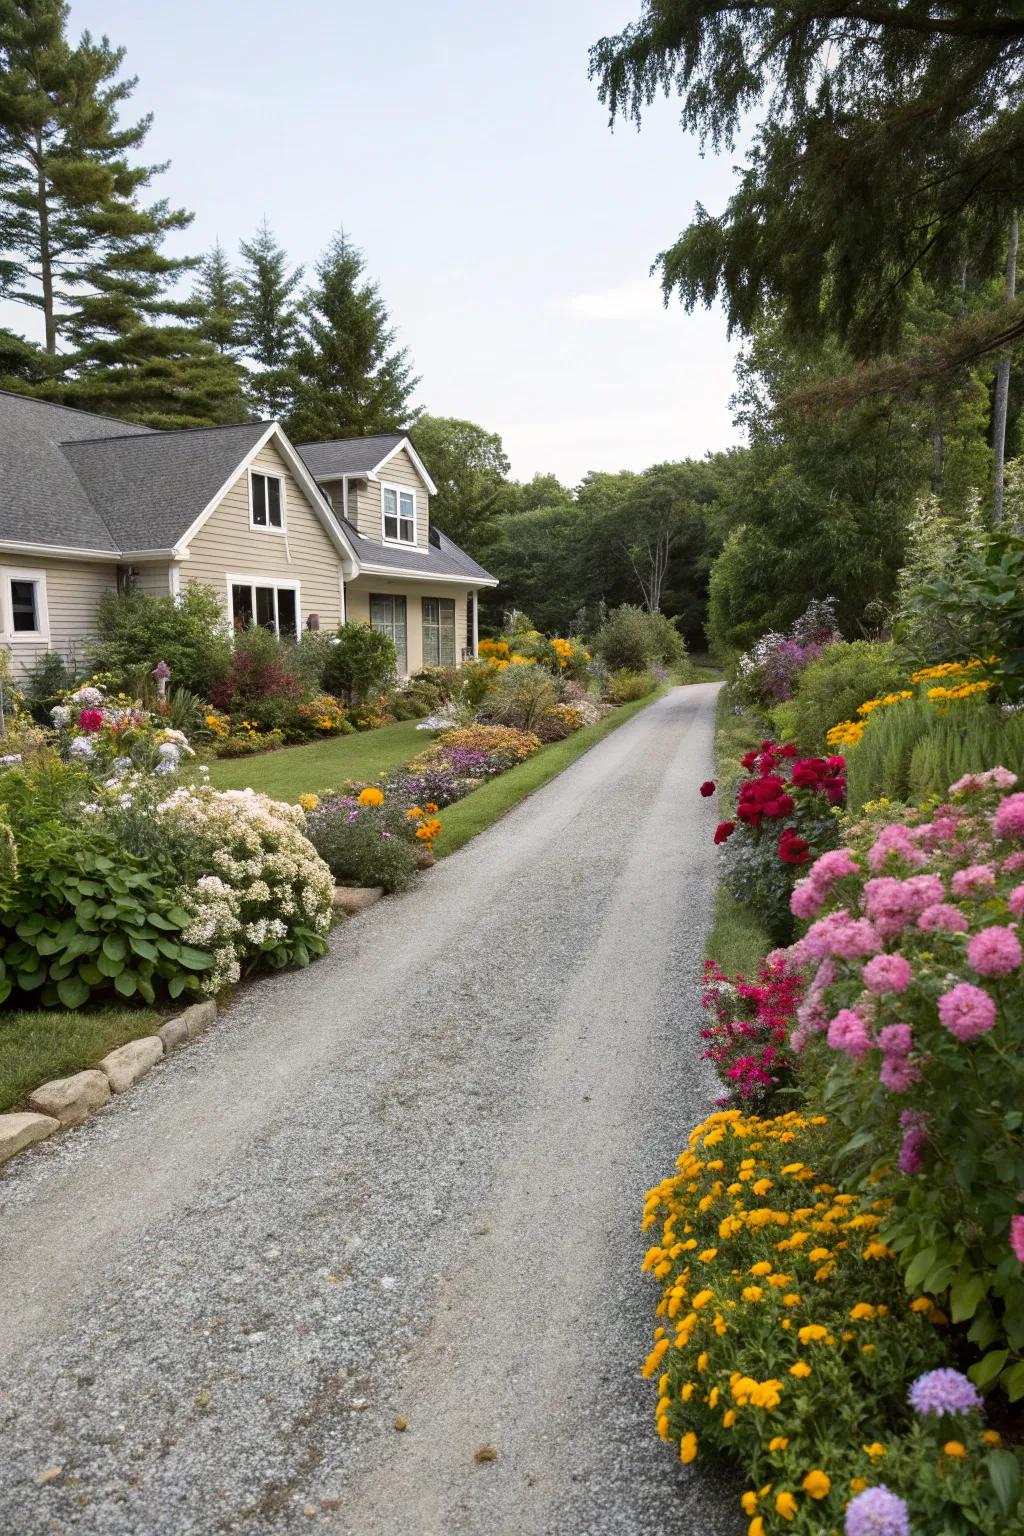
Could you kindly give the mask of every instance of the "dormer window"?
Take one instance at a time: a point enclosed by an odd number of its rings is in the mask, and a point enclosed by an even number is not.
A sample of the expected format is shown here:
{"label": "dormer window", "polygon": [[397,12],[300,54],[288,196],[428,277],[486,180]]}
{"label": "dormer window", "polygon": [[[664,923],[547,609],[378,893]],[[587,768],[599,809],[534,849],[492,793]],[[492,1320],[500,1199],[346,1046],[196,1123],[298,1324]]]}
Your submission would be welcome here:
{"label": "dormer window", "polygon": [[386,543],[416,544],[416,495],[414,491],[386,484],[382,486],[383,538]]}
{"label": "dormer window", "polygon": [[284,530],[284,497],[282,480],[279,476],[250,470],[250,494],[251,526],[256,529]]}

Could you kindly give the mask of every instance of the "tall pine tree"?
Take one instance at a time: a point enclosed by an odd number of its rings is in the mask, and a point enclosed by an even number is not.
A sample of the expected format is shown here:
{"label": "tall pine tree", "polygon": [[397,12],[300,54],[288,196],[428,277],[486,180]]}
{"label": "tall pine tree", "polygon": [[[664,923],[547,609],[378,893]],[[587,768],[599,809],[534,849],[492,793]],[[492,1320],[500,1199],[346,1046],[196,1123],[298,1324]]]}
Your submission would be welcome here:
{"label": "tall pine tree", "polygon": [[190,303],[196,332],[224,355],[237,356],[243,348],[241,317],[241,285],[222,246],[218,240],[200,263]]}
{"label": "tall pine tree", "polygon": [[408,401],[419,380],[412,375],[407,350],[395,346],[396,334],[376,284],[364,279],[364,258],[342,230],[334,237],[316,268],[317,283],[302,300],[302,334],[293,354],[295,399],[285,424],[293,441],[303,441],[386,432],[407,426],[414,417]]}
{"label": "tall pine tree", "polygon": [[164,254],[164,236],[187,227],[193,215],[162,200],[147,204],[142,199],[154,176],[166,167],[135,163],[134,153],[144,144],[152,119],[122,125],[118,112],[134,91],[136,80],[118,78],[125,52],[85,32],[75,47],[67,40],[67,0],[0,0],[0,295],[41,314],[48,379],[33,390],[95,411],[111,410],[151,425],[189,425],[237,419],[245,412],[239,393],[239,370],[186,325],[190,307],[169,297],[170,286],[193,261]]}
{"label": "tall pine tree", "polygon": [[265,221],[251,239],[240,243],[242,261],[239,277],[239,333],[250,367],[246,382],[247,395],[256,416],[267,419],[283,417],[289,409],[292,396],[291,354],[299,335],[299,313],[295,295],[303,273],[301,266],[289,271],[287,256]]}

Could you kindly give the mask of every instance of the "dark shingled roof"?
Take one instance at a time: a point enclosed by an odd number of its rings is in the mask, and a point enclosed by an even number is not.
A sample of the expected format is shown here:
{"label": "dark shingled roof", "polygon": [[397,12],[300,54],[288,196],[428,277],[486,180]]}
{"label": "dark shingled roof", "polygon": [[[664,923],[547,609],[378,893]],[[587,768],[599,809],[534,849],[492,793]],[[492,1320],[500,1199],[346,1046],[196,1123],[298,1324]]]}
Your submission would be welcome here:
{"label": "dark shingled roof", "polygon": [[362,437],[299,445],[296,449],[316,479],[345,474],[369,474],[408,434],[401,431]]}
{"label": "dark shingled roof", "polygon": [[393,569],[396,573],[462,579],[473,578],[483,582],[496,583],[489,573],[435,527],[431,528],[431,541],[426,548],[419,546],[398,547],[377,542],[362,536],[348,520],[335,513],[336,518],[354,549],[360,565]]}
{"label": "dark shingled roof", "polygon": [[126,552],[170,548],[176,544],[267,431],[267,423],[259,422],[213,428],[186,429],[116,438],[109,437],[63,444],[63,450],[92,505],[103,509],[104,519],[118,547]]}
{"label": "dark shingled roof", "polygon": [[81,439],[151,437],[150,429],[0,390],[0,527],[0,539],[65,548],[118,552],[120,545],[75,473],[61,445]]}

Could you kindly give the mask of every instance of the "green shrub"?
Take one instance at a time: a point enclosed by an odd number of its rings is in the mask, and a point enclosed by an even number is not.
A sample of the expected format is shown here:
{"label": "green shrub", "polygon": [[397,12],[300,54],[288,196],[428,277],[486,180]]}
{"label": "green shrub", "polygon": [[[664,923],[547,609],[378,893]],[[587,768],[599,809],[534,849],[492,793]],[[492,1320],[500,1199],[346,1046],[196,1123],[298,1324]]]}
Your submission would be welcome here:
{"label": "green shrub", "polygon": [[360,701],[393,683],[397,675],[397,653],[391,637],[371,628],[368,624],[346,623],[337,630],[335,643],[324,667],[322,686],[328,691],[350,702]]}
{"label": "green shrub", "polygon": [[[284,746],[285,742],[284,734],[279,730],[263,732],[253,729],[234,732],[228,736],[214,739],[212,743],[214,754],[219,758],[232,759],[254,754],[276,750]],[[343,722],[341,728],[343,734],[348,722]],[[349,726],[349,731],[355,728]]]}
{"label": "green shrub", "polygon": [[309,692],[316,693],[323,690],[323,678],[330,658],[335,648],[334,637],[332,633],[305,630],[297,643],[291,646],[291,668],[301,680]]}
{"label": "green shrub", "polygon": [[652,692],[657,685],[657,678],[649,671],[636,672],[624,668],[609,674],[604,685],[603,694],[606,700],[615,705],[620,705],[643,698]]}
{"label": "green shrub", "polygon": [[527,731],[534,731],[538,723],[558,702],[558,693],[552,677],[537,664],[529,666],[512,663],[499,672],[481,707],[480,715],[496,723]]}
{"label": "green shrub", "polygon": [[214,588],[190,583],[179,597],[155,597],[136,592],[103,597],[98,607],[95,622],[97,639],[87,648],[90,665],[98,672],[109,674],[113,687],[136,695],[140,683],[160,660],[168,663],[174,684],[208,697],[211,684],[227,670],[232,653],[222,602]]}
{"label": "green shrub", "polygon": [[281,643],[274,634],[261,626],[255,625],[237,632],[227,669],[209,690],[210,703],[234,717],[242,717],[264,732],[279,730],[288,738],[300,739],[306,733],[297,708],[308,696],[306,688],[293,666],[295,646]]}
{"label": "green shrub", "polygon": [[307,836],[336,879],[343,883],[365,886],[381,886],[388,892],[404,890],[411,883],[416,870],[418,854],[413,826],[406,818],[404,804],[389,796],[380,805],[362,805],[354,795],[324,799],[307,817]]}
{"label": "green shrub", "polygon": [[46,726],[50,724],[49,710],[58,703],[65,692],[74,688],[77,678],[75,666],[57,652],[48,651],[35,658],[22,675],[21,684],[25,699],[34,717]]}
{"label": "green shrub", "polygon": [[595,651],[610,671],[642,672],[654,662],[671,665],[684,660],[685,644],[671,620],[659,613],[653,614],[634,605],[626,604],[612,611],[596,638]]}
{"label": "green shrub", "polygon": [[884,696],[907,686],[905,665],[898,659],[892,644],[863,641],[838,641],[829,645],[799,673],[792,705],[792,737],[807,754],[827,752],[826,734],[836,723],[856,717],[857,708],[867,700]]}
{"label": "green shrub", "polygon": [[181,940],[191,916],[170,895],[170,882],[123,847],[120,837],[104,825],[98,812],[84,818],[78,797],[88,793],[82,771],[45,758],[36,764],[0,774],[0,800],[11,829],[16,862],[3,881],[0,905],[0,1002],[10,998],[47,1007],[74,1009],[103,994],[153,1003],[158,996],[183,997],[200,994],[203,974],[215,966],[212,953]]}

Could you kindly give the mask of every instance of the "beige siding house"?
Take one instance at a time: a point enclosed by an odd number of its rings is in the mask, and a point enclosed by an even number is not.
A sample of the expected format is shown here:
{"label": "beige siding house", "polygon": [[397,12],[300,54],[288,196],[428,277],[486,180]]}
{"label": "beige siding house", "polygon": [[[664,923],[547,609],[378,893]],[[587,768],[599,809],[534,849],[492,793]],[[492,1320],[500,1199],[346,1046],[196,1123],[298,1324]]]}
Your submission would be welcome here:
{"label": "beige siding house", "polygon": [[0,480],[6,493],[0,511],[0,640],[20,670],[48,650],[79,658],[92,633],[96,607],[104,594],[132,589],[173,598],[194,582],[210,586],[220,595],[229,628],[258,624],[296,640],[304,629],[332,631],[347,618],[385,631],[394,639],[403,675],[425,664],[453,664],[476,652],[476,593],[496,581],[430,523],[430,498],[436,489],[410,440],[402,433],[294,447],[277,422],[162,433],[0,391]]}

